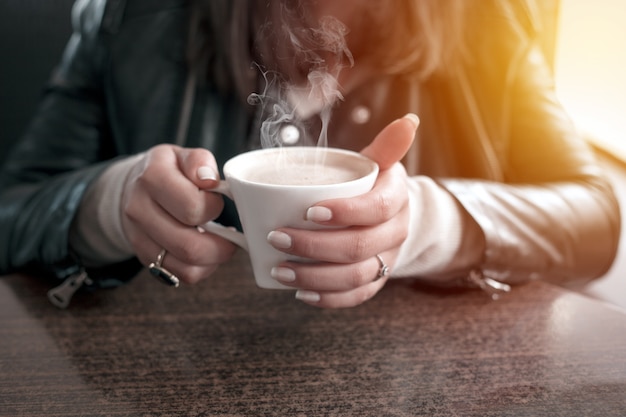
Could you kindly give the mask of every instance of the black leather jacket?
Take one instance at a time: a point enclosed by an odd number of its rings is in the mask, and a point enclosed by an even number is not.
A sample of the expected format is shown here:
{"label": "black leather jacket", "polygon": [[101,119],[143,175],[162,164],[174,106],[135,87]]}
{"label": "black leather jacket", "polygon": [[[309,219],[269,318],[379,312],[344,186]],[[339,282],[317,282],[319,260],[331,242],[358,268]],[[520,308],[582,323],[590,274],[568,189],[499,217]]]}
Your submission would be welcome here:
{"label": "black leather jacket", "polygon": [[[617,200],[591,153],[556,100],[550,72],[533,38],[533,16],[522,9],[515,21],[486,13],[488,21],[475,22],[480,29],[468,39],[473,58],[447,75],[439,75],[421,83],[410,77],[380,77],[351,92],[337,108],[330,129],[331,145],[360,150],[384,125],[410,111],[417,113],[422,120],[415,147],[405,161],[409,174],[431,175],[447,188],[482,228],[487,244],[481,267],[503,281],[518,282],[544,277],[559,280],[588,279],[600,276],[612,265],[621,231]],[[160,143],[175,141],[188,72],[184,54],[189,12],[187,0],[112,0],[80,2],[73,15],[74,33],[29,129],[0,172],[0,274],[31,267],[42,268],[60,279],[77,270],[80,264],[68,246],[68,232],[86,187],[117,157],[138,153]],[[249,145],[237,138],[254,137],[254,112],[236,98],[219,95],[208,85],[197,89],[187,135],[188,146],[203,146],[214,151],[219,164]],[[133,276],[141,265],[133,261],[89,272],[101,285],[116,284]],[[370,119],[356,124],[352,116],[356,108],[369,108]]]}

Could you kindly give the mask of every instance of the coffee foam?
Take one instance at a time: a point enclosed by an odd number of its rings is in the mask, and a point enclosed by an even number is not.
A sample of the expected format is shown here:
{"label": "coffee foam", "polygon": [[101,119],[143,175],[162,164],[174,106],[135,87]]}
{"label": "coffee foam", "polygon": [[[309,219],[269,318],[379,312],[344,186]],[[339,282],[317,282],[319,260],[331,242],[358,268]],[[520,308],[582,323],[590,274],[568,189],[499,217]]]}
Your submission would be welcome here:
{"label": "coffee foam", "polygon": [[262,167],[249,172],[246,176],[247,181],[267,184],[282,185],[324,185],[341,183],[354,180],[362,176],[362,173],[350,167],[333,165],[323,165],[312,162],[305,162],[301,163],[284,164]]}
{"label": "coffee foam", "polygon": [[371,173],[376,169],[376,165],[370,160],[354,152],[345,150],[314,147],[297,147],[292,147],[265,149],[261,149],[238,155],[226,163],[224,167],[224,173],[227,177],[236,178],[243,181],[263,184],[286,185],[324,185],[344,183],[359,179]]}

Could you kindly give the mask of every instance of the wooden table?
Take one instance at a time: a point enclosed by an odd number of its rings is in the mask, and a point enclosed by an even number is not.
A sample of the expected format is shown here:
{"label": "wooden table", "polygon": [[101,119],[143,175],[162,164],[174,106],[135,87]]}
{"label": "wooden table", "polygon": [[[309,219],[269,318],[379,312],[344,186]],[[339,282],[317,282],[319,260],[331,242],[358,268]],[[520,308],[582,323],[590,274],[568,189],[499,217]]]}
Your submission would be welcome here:
{"label": "wooden table", "polygon": [[33,277],[13,275],[0,278],[0,416],[256,416],[626,416],[626,314],[621,310],[538,281],[521,287],[496,302],[477,291],[449,292],[429,290],[407,279],[392,282],[372,300],[354,309],[320,310],[296,301],[292,292],[256,289],[247,258],[241,254],[221,268],[210,282],[172,289],[143,273],[125,287],[78,296],[68,310],[58,310],[46,300],[47,283]]}

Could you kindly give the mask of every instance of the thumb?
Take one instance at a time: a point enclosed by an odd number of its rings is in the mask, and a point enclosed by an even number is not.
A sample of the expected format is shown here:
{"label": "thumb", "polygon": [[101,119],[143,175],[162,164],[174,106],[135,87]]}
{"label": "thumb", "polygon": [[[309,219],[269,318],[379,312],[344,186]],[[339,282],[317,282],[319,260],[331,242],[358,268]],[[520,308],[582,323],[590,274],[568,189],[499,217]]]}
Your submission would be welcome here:
{"label": "thumb", "polygon": [[365,155],[374,161],[379,165],[380,170],[384,170],[389,168],[394,164],[402,159],[412,145],[419,122],[418,116],[412,113],[408,114],[394,121],[385,127],[375,138],[370,144],[361,150],[361,154]]}
{"label": "thumb", "polygon": [[205,149],[201,148],[181,148],[177,153],[179,167],[183,174],[200,189],[211,188],[215,186],[219,180],[219,176],[216,162],[212,153]]}

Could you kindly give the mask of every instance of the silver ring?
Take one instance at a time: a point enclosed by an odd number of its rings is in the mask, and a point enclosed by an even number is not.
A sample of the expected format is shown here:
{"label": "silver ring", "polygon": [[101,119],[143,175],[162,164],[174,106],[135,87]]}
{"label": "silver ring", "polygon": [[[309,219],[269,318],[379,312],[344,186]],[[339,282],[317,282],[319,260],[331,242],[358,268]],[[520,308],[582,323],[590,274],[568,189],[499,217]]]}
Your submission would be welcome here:
{"label": "silver ring", "polygon": [[379,280],[381,278],[385,277],[389,275],[390,269],[386,263],[384,261],[381,256],[377,254],[378,255],[375,255],[379,263],[380,267],[374,280],[375,281]]}
{"label": "silver ring", "polygon": [[151,275],[157,278],[162,282],[170,286],[177,287],[179,286],[179,279],[173,274],[161,265],[167,252],[165,249],[162,249],[158,255],[156,261],[149,264],[148,269]]}

